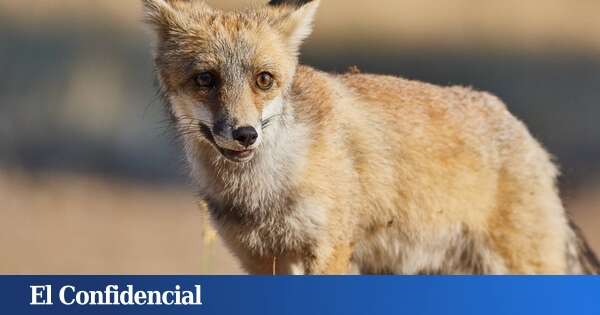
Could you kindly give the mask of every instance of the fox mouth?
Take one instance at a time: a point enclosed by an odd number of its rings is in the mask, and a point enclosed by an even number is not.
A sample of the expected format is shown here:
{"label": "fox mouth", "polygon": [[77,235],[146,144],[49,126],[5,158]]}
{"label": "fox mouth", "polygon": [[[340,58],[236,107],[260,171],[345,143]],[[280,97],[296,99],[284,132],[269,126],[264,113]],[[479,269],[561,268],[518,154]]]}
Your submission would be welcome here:
{"label": "fox mouth", "polygon": [[254,156],[255,152],[255,150],[248,150],[236,151],[222,148],[218,147],[219,150],[222,155],[228,159],[235,162],[243,162],[248,161]]}
{"label": "fox mouth", "polygon": [[206,139],[218,150],[220,154],[228,160],[234,162],[240,163],[241,162],[247,162],[253,158],[256,150],[255,149],[237,150],[226,149],[222,147],[217,144],[211,130],[207,125],[201,124],[200,129],[202,135]]}

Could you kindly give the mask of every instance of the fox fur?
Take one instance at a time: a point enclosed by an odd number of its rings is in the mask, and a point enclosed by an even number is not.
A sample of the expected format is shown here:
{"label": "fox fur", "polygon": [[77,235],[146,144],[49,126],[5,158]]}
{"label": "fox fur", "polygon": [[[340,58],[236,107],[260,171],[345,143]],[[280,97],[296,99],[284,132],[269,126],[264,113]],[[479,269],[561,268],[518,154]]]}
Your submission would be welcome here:
{"label": "fox fur", "polygon": [[[147,19],[157,33],[155,59],[159,81],[177,131],[181,134],[187,159],[201,199],[206,203],[219,234],[250,274],[272,274],[274,260],[277,274],[346,274],[356,270],[363,274],[567,274],[600,272],[597,260],[575,228],[569,222],[555,183],[559,172],[544,149],[496,96],[462,87],[442,87],[396,77],[364,74],[354,70],[347,74],[328,74],[297,63],[301,43],[309,36],[319,1],[298,1],[272,0],[269,5],[226,13],[194,0],[144,0]],[[248,125],[257,131],[257,142],[245,148],[232,139],[231,130]],[[269,89],[257,89],[257,74],[267,72],[274,81]],[[213,87],[198,87],[195,78],[201,73],[209,73]]]}

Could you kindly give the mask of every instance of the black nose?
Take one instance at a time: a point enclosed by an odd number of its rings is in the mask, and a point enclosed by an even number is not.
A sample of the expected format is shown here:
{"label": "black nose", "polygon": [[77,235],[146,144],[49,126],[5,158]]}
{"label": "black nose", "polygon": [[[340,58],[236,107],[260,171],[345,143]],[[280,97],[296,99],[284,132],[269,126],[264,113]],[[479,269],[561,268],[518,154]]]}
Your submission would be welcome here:
{"label": "black nose", "polygon": [[251,127],[242,127],[235,130],[234,130],[232,135],[235,140],[246,147],[250,146],[255,143],[258,137],[258,134],[255,128]]}

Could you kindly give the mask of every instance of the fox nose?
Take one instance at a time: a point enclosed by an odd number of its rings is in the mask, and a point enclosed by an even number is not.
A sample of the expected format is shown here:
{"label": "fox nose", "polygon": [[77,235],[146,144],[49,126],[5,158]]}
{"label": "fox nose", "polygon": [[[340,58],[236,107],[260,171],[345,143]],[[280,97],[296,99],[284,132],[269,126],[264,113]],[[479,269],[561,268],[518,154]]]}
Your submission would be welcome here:
{"label": "fox nose", "polygon": [[251,127],[241,127],[236,129],[235,129],[232,134],[233,138],[241,144],[245,146],[246,147],[250,146],[255,143],[258,137],[258,134],[255,128]]}

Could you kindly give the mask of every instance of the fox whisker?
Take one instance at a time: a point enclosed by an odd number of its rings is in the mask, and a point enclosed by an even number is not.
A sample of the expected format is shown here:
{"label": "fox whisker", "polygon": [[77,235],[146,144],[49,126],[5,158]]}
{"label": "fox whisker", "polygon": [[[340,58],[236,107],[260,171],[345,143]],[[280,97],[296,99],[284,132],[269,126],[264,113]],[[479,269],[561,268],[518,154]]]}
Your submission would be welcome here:
{"label": "fox whisker", "polygon": [[282,112],[281,114],[275,114],[271,116],[268,117],[261,122],[262,128],[263,129],[265,129],[271,125],[272,125],[272,123],[283,116]]}

